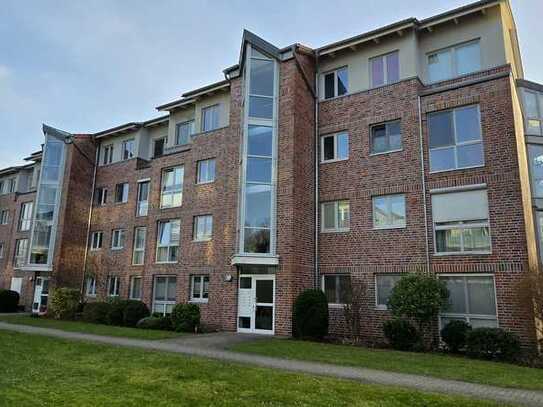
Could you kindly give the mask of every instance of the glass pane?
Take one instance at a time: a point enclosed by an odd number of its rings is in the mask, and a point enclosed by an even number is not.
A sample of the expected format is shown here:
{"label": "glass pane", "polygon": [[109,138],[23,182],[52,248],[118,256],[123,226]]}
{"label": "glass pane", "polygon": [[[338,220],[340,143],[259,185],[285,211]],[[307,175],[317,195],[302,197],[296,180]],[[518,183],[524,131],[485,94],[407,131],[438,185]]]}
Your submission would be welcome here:
{"label": "glass pane", "polygon": [[386,133],[386,129],[385,125],[379,125],[381,126],[376,126],[372,128],[372,153],[381,153],[387,151],[388,149]]}
{"label": "glass pane", "polygon": [[489,229],[485,227],[476,228],[464,229],[463,233],[464,251],[490,251],[490,240]]}
{"label": "glass pane", "polygon": [[255,313],[255,329],[269,330],[273,330],[273,307],[267,306],[257,306]]}
{"label": "glass pane", "polygon": [[346,94],[348,91],[348,70],[347,68],[343,68],[337,71],[338,95],[339,96]]}
{"label": "glass pane", "polygon": [[269,227],[271,219],[271,186],[267,185],[246,185],[246,201],[245,226],[256,227]]}
{"label": "glass pane", "polygon": [[245,228],[244,233],[244,251],[247,253],[270,253],[270,229],[255,229]]}
{"label": "glass pane", "polygon": [[450,49],[442,52],[435,53],[428,56],[428,67],[430,82],[434,82],[444,80],[452,77],[452,58]]}
{"label": "glass pane", "polygon": [[537,95],[536,93],[524,90],[525,110],[526,117],[531,118],[540,118],[537,100]]}
{"label": "glass pane", "polygon": [[176,299],[176,278],[169,277],[168,279],[167,286],[167,300],[170,301],[175,301]]}
{"label": "glass pane", "polygon": [[328,300],[328,303],[337,303],[336,294],[336,276],[332,276],[328,275],[330,276],[324,276],[324,287],[326,296]]}
{"label": "glass pane", "polygon": [[61,163],[62,151],[64,144],[63,142],[54,141],[50,139],[46,143],[45,149],[44,164],[46,166],[60,166]]}
{"label": "glass pane", "polygon": [[458,146],[457,151],[458,168],[466,167],[482,165],[484,161],[483,152],[483,147],[482,143],[477,143],[468,145]]}
{"label": "glass pane", "polygon": [[347,133],[341,133],[336,136],[337,140],[337,159],[347,159],[349,156],[349,138]]}
{"label": "glass pane", "polygon": [[428,115],[429,146],[431,148],[450,146],[455,145],[453,125],[453,115],[452,111],[446,111],[448,112],[435,113]]}
{"label": "glass pane", "polygon": [[341,229],[347,229],[349,228],[350,220],[350,206],[348,201],[341,201],[339,202],[338,203],[338,228]]}
{"label": "glass pane", "polygon": [[388,225],[388,209],[387,202],[385,197],[373,197],[373,211],[374,227],[383,227]]}
{"label": "glass pane", "polygon": [[461,230],[457,229],[452,229],[448,230],[436,230],[436,252],[457,252],[461,251]]}
{"label": "glass pane", "polygon": [[323,224],[324,229],[335,229],[336,227],[335,221],[336,217],[335,210],[335,203],[332,202],[323,204],[324,222],[324,226]]}
{"label": "glass pane", "polygon": [[377,305],[388,305],[388,301],[394,287],[397,282],[400,278],[400,275],[377,275]]}
{"label": "glass pane", "polygon": [[384,78],[384,59],[383,57],[379,57],[377,58],[373,58],[371,61],[371,66],[372,86],[374,87],[383,85],[385,83]]}
{"label": "glass pane", "polygon": [[272,157],[272,127],[265,126],[261,126],[249,125],[248,138],[248,155],[265,156]]}
{"label": "glass pane", "polygon": [[543,197],[543,146],[535,145],[529,145],[528,148],[529,149],[530,167],[531,172],[533,189],[533,193],[535,197]]}
{"label": "glass pane", "polygon": [[479,42],[469,44],[456,48],[456,58],[457,74],[460,75],[466,74],[477,71],[481,69],[480,55],[480,51]]}
{"label": "glass pane", "polygon": [[243,289],[251,289],[252,287],[252,278],[248,277],[240,277],[240,288]]}
{"label": "glass pane", "polygon": [[401,126],[399,121],[390,123],[386,124],[386,129],[389,142],[389,146],[390,150],[396,150],[402,148],[401,139]]}
{"label": "glass pane", "polygon": [[496,315],[494,284],[494,280],[490,277],[467,277],[467,283],[469,306],[469,314]]}
{"label": "glass pane", "polygon": [[246,329],[250,329],[251,327],[251,318],[249,317],[239,317],[239,328]]}
{"label": "glass pane", "polygon": [[443,312],[450,313],[467,313],[466,307],[465,286],[464,277],[447,277],[442,279],[446,284],[447,288],[449,292],[449,307]]}
{"label": "glass pane", "polygon": [[390,216],[391,220],[391,224],[395,226],[400,226],[405,225],[405,195],[399,195],[390,197],[391,211]]}
{"label": "glass pane", "polygon": [[386,56],[387,70],[387,83],[393,83],[398,81],[399,79],[399,54],[397,51]]}
{"label": "glass pane", "polygon": [[343,276],[338,276],[338,281],[339,285],[338,290],[339,296],[338,300],[340,304],[345,304],[349,302],[351,297],[351,283],[350,276],[342,275]]}
{"label": "glass pane", "polygon": [[193,280],[193,284],[192,297],[198,299],[200,298],[201,284],[201,278],[199,277],[194,277]]}
{"label": "glass pane", "polygon": [[157,277],[155,280],[155,294],[154,299],[160,301],[162,301],[166,299],[166,278],[164,277]]}
{"label": "glass pane", "polygon": [[272,160],[267,158],[255,158],[249,157],[247,163],[247,182],[266,183],[271,183],[272,177]]}
{"label": "glass pane", "polygon": [[250,94],[256,95],[273,96],[274,92],[274,65],[273,61],[268,61],[252,59],[251,61],[250,88]]}
{"label": "glass pane", "polygon": [[456,168],[455,159],[454,147],[434,150],[430,150],[430,171],[441,171],[448,170]]}
{"label": "glass pane", "polygon": [[271,304],[274,302],[273,295],[273,284],[274,284],[273,280],[256,280],[256,303],[264,303]]}
{"label": "glass pane", "polygon": [[477,106],[471,106],[469,107],[455,110],[456,141],[459,143],[476,140],[481,140],[481,128],[479,120],[479,114]]}
{"label": "glass pane", "polygon": [[473,329],[474,328],[496,328],[498,327],[497,320],[493,319],[488,319],[470,318],[469,322]]}
{"label": "glass pane", "polygon": [[322,138],[323,146],[323,160],[325,161],[332,160],[335,158],[334,145],[334,136],[326,136]]}
{"label": "glass pane", "polygon": [[325,97],[326,99],[335,97],[335,88],[334,81],[335,75],[333,72],[325,75],[324,79],[325,85],[324,83],[325,91]]}
{"label": "glass pane", "polygon": [[267,97],[250,96],[249,107],[249,116],[256,118],[273,119],[273,98]]}
{"label": "glass pane", "polygon": [[209,277],[203,277],[203,285],[202,298],[207,299],[209,296]]}

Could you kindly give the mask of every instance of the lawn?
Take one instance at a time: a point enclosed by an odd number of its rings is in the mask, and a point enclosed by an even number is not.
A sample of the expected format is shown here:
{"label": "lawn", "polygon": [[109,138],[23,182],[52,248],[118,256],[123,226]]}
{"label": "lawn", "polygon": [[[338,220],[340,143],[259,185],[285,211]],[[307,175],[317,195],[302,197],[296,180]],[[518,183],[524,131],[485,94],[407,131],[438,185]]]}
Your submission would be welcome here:
{"label": "lawn", "polygon": [[350,366],[430,376],[505,387],[526,389],[543,390],[543,369],[536,369],[501,363],[482,361],[447,355],[423,353],[415,353],[386,350],[380,350],[349,346],[280,339],[268,339],[236,345],[231,350],[268,356],[336,364]]}
{"label": "lawn", "polygon": [[352,381],[325,378],[187,357],[175,354],[140,350],[57,339],[41,336],[0,331],[0,364],[2,371],[0,378],[0,406],[93,406],[124,407],[149,405],[162,406],[359,406],[499,406],[494,403],[449,396],[423,393],[391,387],[362,384]]}
{"label": "lawn", "polygon": [[151,340],[173,338],[182,334],[168,331],[141,329],[125,327],[112,326],[100,324],[96,324],[77,321],[61,321],[43,318],[37,318],[26,315],[4,315],[0,317],[0,321],[16,324],[27,325],[39,327],[59,329],[59,330],[109,336]]}

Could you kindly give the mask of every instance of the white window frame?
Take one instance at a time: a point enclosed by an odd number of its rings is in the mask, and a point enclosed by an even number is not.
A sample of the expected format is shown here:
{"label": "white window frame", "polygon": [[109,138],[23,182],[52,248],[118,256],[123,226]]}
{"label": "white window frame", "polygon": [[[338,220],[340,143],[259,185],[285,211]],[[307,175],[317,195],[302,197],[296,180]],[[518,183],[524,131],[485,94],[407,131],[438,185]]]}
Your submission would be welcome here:
{"label": "white window frame", "polygon": [[[525,129],[526,135],[530,136],[539,137],[543,136],[543,93],[530,89],[523,88],[523,98],[522,96],[523,111],[525,119]],[[527,108],[527,97],[529,93],[535,97],[536,108],[537,112],[537,116],[533,116],[529,115]],[[534,134],[528,124],[530,120],[539,121],[539,134]]]}
{"label": "white window frame", "polygon": [[[174,167],[164,168],[161,173],[160,196],[160,208],[163,209],[181,207],[183,202],[184,173],[184,165]],[[175,174],[175,169],[180,169],[181,173],[181,184],[173,184],[170,186],[172,189],[168,191],[163,190],[168,187],[165,183],[165,175],[167,172],[171,172]],[[172,204],[164,205],[165,197],[172,196],[173,198],[176,194],[180,194],[180,205],[175,206]],[[175,183],[175,176],[172,177]],[[174,200],[172,197],[172,202]]]}
{"label": "white window frame", "polygon": [[4,242],[0,242],[0,259],[3,259],[4,257],[4,246],[5,246]]}
{"label": "white window frame", "polygon": [[[336,289],[335,295],[336,299],[339,299],[340,295],[339,290],[339,286],[338,282],[341,277],[345,277],[346,278],[351,279],[351,275],[347,273],[333,273],[329,274],[322,274],[321,277],[321,289],[326,296],[325,281],[325,277],[334,277],[336,280]],[[345,303],[337,302],[331,302],[333,303],[328,303],[329,307],[332,308],[340,308],[344,307]]]}
{"label": "white window frame", "polygon": [[[201,109],[201,133],[213,131],[221,127],[221,103],[217,103],[212,105],[206,106]],[[205,127],[206,123],[205,118],[207,112],[211,112],[216,115],[216,119],[213,115],[211,119],[212,122],[210,129]],[[213,126],[216,125],[216,127]]]}
{"label": "white window frame", "polygon": [[[194,216],[193,221],[193,241],[198,242],[203,242],[212,240],[213,232],[213,215],[209,214],[199,215]],[[207,221],[207,217],[211,219],[211,226],[208,234],[207,231],[207,225],[208,224],[204,223],[204,233],[201,234],[197,233],[200,231],[198,229],[199,225],[199,220],[205,218]]]}
{"label": "white window frame", "polygon": [[[209,275],[191,275],[190,288],[190,302],[197,303],[208,303],[209,297],[209,284],[210,282]],[[194,297],[194,289],[196,280],[199,280],[200,287],[199,292],[199,297]],[[205,283],[205,279],[207,279],[207,293],[204,289]],[[206,298],[204,298],[204,294],[208,294]]]}
{"label": "white window frame", "polygon": [[[486,222],[475,223],[471,221],[463,221],[451,222],[447,225],[443,225],[433,222],[434,250],[434,256],[457,256],[461,255],[465,256],[478,255],[487,255],[492,254],[492,237],[489,219],[486,219]],[[437,230],[461,230],[477,228],[482,228],[484,227],[488,228],[489,240],[489,251],[482,250],[464,251],[464,242],[463,233],[460,234],[461,251],[455,252],[437,252]]]}
{"label": "white window frame", "polygon": [[21,207],[19,219],[18,230],[22,232],[31,230],[31,226],[33,215],[33,200],[28,202],[21,203]]}
{"label": "white window frame", "polygon": [[[115,275],[109,275],[107,279],[107,296],[110,297],[119,297],[120,295],[120,277]],[[111,292],[113,287],[113,295]],[[112,284],[113,282],[113,286],[112,288]]]}
{"label": "white window frame", "polygon": [[[461,170],[476,168],[480,168],[485,166],[485,145],[483,137],[483,131],[481,118],[480,105],[478,104],[472,104],[470,105],[462,106],[454,108],[428,113],[428,115],[443,113],[448,112],[452,112],[452,120],[453,132],[455,144],[441,147],[428,148],[428,159],[430,174]],[[479,125],[480,129],[480,139],[467,141],[458,143],[457,139],[456,118],[456,111],[466,109],[473,107],[473,105],[477,107]],[[482,144],[482,163],[477,165],[461,167],[458,166],[458,147],[470,145],[474,145],[477,144]],[[451,149],[454,148],[454,155],[455,167],[441,170],[431,170],[431,151]],[[430,138],[429,119],[427,120],[428,138],[428,146],[430,145]]]}
{"label": "white window frame", "polygon": [[[392,194],[380,195],[372,196],[372,213],[373,229],[376,230],[399,229],[403,229],[407,227],[407,202],[405,193],[400,193],[396,194]],[[376,226],[375,209],[375,199],[386,198],[387,211],[391,214],[392,213],[391,208],[391,198],[395,197],[399,197],[399,196],[403,197],[404,209],[404,223],[402,224],[396,225],[388,223],[387,225],[381,226]]]}
{"label": "white window frame", "polygon": [[[162,220],[158,221],[157,230],[157,236],[155,258],[155,264],[175,264],[179,262],[181,244],[180,246],[181,235],[180,237],[181,231],[181,225],[179,228],[179,240],[177,244],[161,245],[160,242],[160,229],[162,224],[173,222],[179,222],[179,226],[181,224],[180,219],[171,219],[167,220]],[[172,260],[160,261],[158,260],[159,256],[158,254],[160,248],[168,248],[168,259],[172,258],[171,257],[171,248],[177,247],[177,260]],[[171,244],[171,233],[169,239]],[[171,231],[171,225],[170,228]]]}
{"label": "white window frame", "polygon": [[[25,265],[26,261],[28,257],[29,243],[29,238],[24,238],[22,239],[17,239],[15,243],[14,261],[13,262],[14,268],[20,268]],[[20,254],[21,246],[23,246],[23,252]]]}
{"label": "white window frame", "polygon": [[[376,88],[388,85],[399,82],[401,77],[400,72],[400,54],[399,50],[395,50],[384,54],[373,57],[369,59],[369,74],[368,76],[370,80],[370,88]],[[394,81],[389,81],[388,66],[386,57],[393,54],[398,54],[398,80]],[[373,62],[380,59],[384,60],[383,61],[383,74],[384,84],[374,85],[373,80]]]}
{"label": "white window frame", "polygon": [[[482,58],[480,38],[477,38],[472,40],[457,44],[447,47],[431,51],[426,54],[426,67],[428,74],[428,79],[429,83],[438,83],[444,81],[450,80],[461,76],[470,75],[474,73],[479,72],[482,68]],[[458,73],[457,49],[474,44],[478,44],[479,48],[479,69],[468,73],[462,74]],[[436,54],[444,53],[445,52],[451,52],[451,65],[449,65],[450,71],[452,75],[451,77],[435,80],[430,79],[430,57]]]}
{"label": "white window frame", "polygon": [[[153,275],[153,289],[152,304],[151,313],[160,313],[164,316],[169,313],[166,312],[167,306],[175,306],[177,298],[177,275]],[[156,300],[156,278],[166,278],[165,295],[167,299],[168,292],[168,288],[170,284],[170,279],[175,279],[176,291],[176,300]],[[155,311],[155,306],[159,305],[163,307],[163,311],[161,312]]]}
{"label": "white window frame", "polygon": [[[398,120],[393,120],[378,124],[374,124],[370,126],[370,156],[375,156],[393,153],[403,151],[403,141],[402,126],[401,119],[396,119]],[[399,148],[386,150],[381,152],[374,152],[373,149],[374,145],[373,136],[374,129],[378,127],[385,126],[385,132],[388,144],[390,147],[390,137],[391,133],[389,131],[389,125],[393,124],[398,122],[400,129],[400,141],[401,145]]]}
{"label": "white window frame", "polygon": [[[349,159],[350,151],[350,139],[348,131],[342,131],[336,133],[321,135],[320,140],[321,164],[334,162],[345,161]],[[347,157],[343,158],[338,158],[338,139],[340,135],[347,135]],[[330,137],[334,138],[333,139],[334,145],[334,159],[325,160],[325,139]]]}
{"label": "white window frame", "polygon": [[375,275],[374,273],[375,303],[375,309],[378,310],[388,310],[388,308],[387,304],[379,304],[378,279],[379,276],[399,276],[400,278],[405,274],[401,273],[376,273]]}
{"label": "white window frame", "polygon": [[[350,220],[351,216],[350,205],[350,200],[346,199],[341,200],[322,202],[321,205],[321,233],[335,233],[350,232]],[[343,202],[348,203],[349,207],[349,227],[343,228],[339,228],[339,204]],[[330,204],[334,204],[335,224],[334,228],[325,228],[325,213],[324,206]]]}
{"label": "white window frame", "polygon": [[[129,299],[134,300],[141,300],[143,295],[143,280],[142,276],[131,276],[130,278],[129,295]],[[134,281],[136,280],[140,280],[140,291],[139,296],[134,295]]]}
{"label": "white window frame", "polygon": [[[340,67],[321,73],[321,87],[322,91],[321,100],[331,100],[335,98],[342,97],[350,94],[350,78],[348,64]],[[339,95],[338,92],[338,72],[345,69],[347,73],[347,86],[346,93]],[[326,98],[326,76],[333,73],[334,75],[334,94],[332,97]]]}
{"label": "white window frame", "polygon": [[96,231],[91,233],[91,237],[90,242],[91,246],[90,250],[93,251],[97,251],[102,249],[103,241],[103,231]]}
{"label": "white window frame", "polygon": [[103,154],[102,161],[102,165],[107,165],[112,163],[113,161],[113,157],[114,145],[112,144],[107,144],[109,145],[104,145],[102,148]]}
{"label": "white window frame", "polygon": [[[134,158],[136,155],[135,148],[136,150],[136,143],[134,138],[129,139],[125,140],[122,143],[122,160],[125,161]],[[130,143],[132,144],[134,151],[131,151],[127,149],[127,147]]]}
{"label": "white window frame", "polygon": [[[463,277],[466,282],[468,277],[491,277],[494,285],[494,295],[496,315],[475,314],[469,313],[462,314],[460,313],[456,313],[440,312],[438,316],[439,320],[439,327],[441,331],[442,322],[441,321],[442,318],[464,318],[471,326],[471,318],[476,319],[482,319],[487,320],[496,321],[496,327],[500,327],[499,320],[499,311],[497,297],[496,280],[494,274],[484,273],[441,273],[437,275],[438,280],[442,277]],[[468,301],[467,288],[467,283],[464,287],[465,292],[465,296],[466,302]],[[468,303],[466,303],[466,308],[468,308]]]}
{"label": "white window frame", "polygon": [[6,209],[2,210],[0,210],[0,225],[5,225],[9,224],[10,220],[10,211]]}
{"label": "white window frame", "polygon": [[[122,183],[116,184],[115,189],[115,203],[118,204],[123,204],[128,202],[129,198],[129,191],[130,187],[128,182],[124,182]],[[119,189],[118,187],[122,184],[122,189],[121,200],[117,200],[119,199],[118,195]]]}
{"label": "white window frame", "polygon": [[[150,191],[151,191],[150,179],[146,179],[137,181],[136,206],[136,217],[143,217],[148,216],[149,204]],[[141,189],[143,184],[147,184],[147,199],[142,201],[141,197]]]}
{"label": "white window frame", "polygon": [[[190,144],[192,141],[192,136],[194,135],[195,131],[195,123],[194,119],[185,121],[177,123],[176,122],[175,129],[175,145],[178,146],[182,146]],[[189,126],[189,135],[188,137],[189,139],[187,143],[180,143],[180,128],[184,126]]]}
{"label": "white window frame", "polygon": [[97,196],[101,199],[97,203],[98,206],[104,206],[107,204],[107,200],[108,190],[106,187],[100,187],[96,189],[96,192]]}
{"label": "white window frame", "polygon": [[[132,265],[137,266],[141,266],[145,264],[145,254],[147,234],[147,227],[143,226],[139,226],[141,227],[135,227],[134,229],[133,246],[132,261]],[[143,230],[143,247],[139,249],[136,245],[138,231]],[[136,258],[136,254],[140,254],[138,253],[142,253],[142,262],[138,264],[135,260]]]}
{"label": "white window frame", "polygon": [[[201,185],[203,184],[207,184],[215,182],[216,166],[216,159],[214,158],[208,158],[210,159],[206,159],[197,161],[197,171],[196,184]],[[212,179],[208,179],[203,181],[201,180],[202,170],[202,164],[206,163],[206,175],[209,176],[209,168],[210,162],[213,162],[213,175]]]}
{"label": "white window frame", "polygon": [[126,230],[124,229],[114,229],[113,231],[112,229],[111,242],[111,249],[115,251],[116,250],[120,250],[124,249],[125,242],[126,236]]}
{"label": "white window frame", "polygon": [[85,295],[88,297],[96,297],[96,278],[93,276],[87,276],[85,284]]}

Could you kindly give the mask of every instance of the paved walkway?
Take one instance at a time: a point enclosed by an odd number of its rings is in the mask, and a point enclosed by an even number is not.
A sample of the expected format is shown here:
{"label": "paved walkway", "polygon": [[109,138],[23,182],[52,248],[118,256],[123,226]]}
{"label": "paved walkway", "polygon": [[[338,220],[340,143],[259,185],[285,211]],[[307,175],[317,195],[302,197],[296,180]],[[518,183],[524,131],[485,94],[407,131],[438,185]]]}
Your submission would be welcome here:
{"label": "paved walkway", "polygon": [[232,352],[220,348],[231,341],[254,340],[254,336],[250,336],[231,334],[208,334],[206,340],[207,346],[199,346],[194,338],[177,338],[173,340],[154,341],[112,337],[70,332],[47,328],[43,328],[0,322],[0,329],[30,334],[35,334],[67,339],[84,341],[178,353],[258,366],[316,375],[329,376],[375,384],[406,387],[421,391],[459,395],[480,399],[487,399],[510,404],[543,407],[543,392],[501,388],[492,386],[482,385],[415,375],[390,372],[361,368],[356,368],[311,362],[298,361]]}

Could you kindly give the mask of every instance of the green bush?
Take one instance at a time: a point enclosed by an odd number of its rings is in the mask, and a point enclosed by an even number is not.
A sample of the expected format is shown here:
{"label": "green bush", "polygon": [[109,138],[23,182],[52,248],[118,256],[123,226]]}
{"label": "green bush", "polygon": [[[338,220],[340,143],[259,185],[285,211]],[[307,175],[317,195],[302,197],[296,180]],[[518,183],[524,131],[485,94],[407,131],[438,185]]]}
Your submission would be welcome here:
{"label": "green bush", "polygon": [[50,297],[48,309],[48,314],[55,319],[62,320],[73,320],[78,312],[80,301],[80,291],[72,288],[55,288]]}
{"label": "green bush", "polygon": [[163,316],[151,316],[143,318],[137,322],[136,327],[139,328],[144,329],[167,330],[172,330],[172,326],[171,321],[169,316]]}
{"label": "green bush", "polygon": [[110,325],[119,326],[123,325],[125,309],[127,305],[127,300],[124,300],[115,298],[108,301],[110,306],[106,315],[106,323]]}
{"label": "green bush", "polygon": [[516,335],[512,333],[499,328],[477,328],[468,332],[466,340],[466,354],[471,357],[475,358],[484,359],[506,361],[511,361],[519,357],[521,349],[520,341]]}
{"label": "green bush", "polygon": [[131,327],[135,327],[138,322],[142,319],[149,316],[150,314],[148,307],[141,301],[135,300],[128,300],[124,309],[123,318],[123,325]]}
{"label": "green bush", "polygon": [[293,308],[293,336],[297,338],[320,339],[324,338],[328,333],[329,318],[328,313],[328,302],[326,296],[322,290],[316,289],[309,289],[301,293],[296,299]]}
{"label": "green bush", "polygon": [[415,327],[407,321],[402,319],[392,319],[394,320],[389,320],[384,323],[383,328],[384,334],[392,348],[403,351],[411,351],[420,350],[421,344],[421,336]]}
{"label": "green bush", "polygon": [[104,324],[108,322],[106,319],[109,312],[111,306],[110,303],[104,302],[90,302],[85,304],[82,315],[82,320],[86,322],[96,323],[100,323]]}
{"label": "green bush", "polygon": [[200,310],[198,305],[194,304],[178,304],[174,306],[172,311],[171,316],[172,325],[175,331],[180,332],[194,332],[200,323]]}
{"label": "green bush", "polygon": [[0,289],[0,312],[18,312],[19,295],[16,291]]}
{"label": "green bush", "polygon": [[447,348],[450,352],[457,353],[465,347],[468,332],[471,330],[471,326],[464,321],[458,320],[453,320],[448,323],[441,331],[441,337]]}

